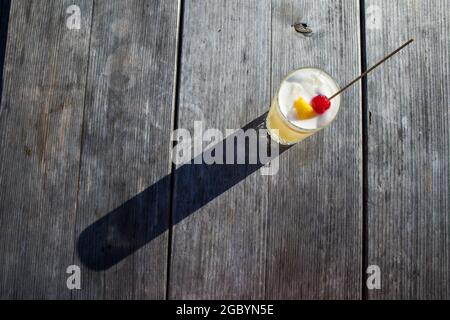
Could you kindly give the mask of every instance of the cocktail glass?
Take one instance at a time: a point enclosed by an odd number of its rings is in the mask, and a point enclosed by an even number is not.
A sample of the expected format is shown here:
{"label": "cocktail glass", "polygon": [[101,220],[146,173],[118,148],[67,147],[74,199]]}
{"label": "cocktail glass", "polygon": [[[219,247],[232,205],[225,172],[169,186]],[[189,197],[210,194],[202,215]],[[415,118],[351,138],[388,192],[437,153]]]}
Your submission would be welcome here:
{"label": "cocktail glass", "polygon": [[[301,121],[295,118],[295,108],[291,105],[287,106],[283,104],[287,101],[280,101],[285,99],[280,99],[280,93],[286,95],[282,90],[287,83],[308,82],[308,76],[310,76],[311,86],[315,94],[330,95],[340,90],[339,86],[331,76],[322,70],[317,68],[308,67],[298,69],[286,76],[281,83],[273,100],[266,120],[266,126],[269,134],[273,140],[283,145],[292,145],[297,143],[321,130],[330,124],[337,116],[341,102],[341,96],[335,97],[331,102],[331,108],[325,112],[332,114],[327,114],[326,118]],[[318,84],[316,89],[313,82],[317,83],[318,79],[315,75],[320,75],[320,79],[326,81],[326,87],[331,91],[327,92],[321,92],[321,86]],[[317,117],[324,117],[322,114]],[[287,113],[288,109],[291,113]]]}

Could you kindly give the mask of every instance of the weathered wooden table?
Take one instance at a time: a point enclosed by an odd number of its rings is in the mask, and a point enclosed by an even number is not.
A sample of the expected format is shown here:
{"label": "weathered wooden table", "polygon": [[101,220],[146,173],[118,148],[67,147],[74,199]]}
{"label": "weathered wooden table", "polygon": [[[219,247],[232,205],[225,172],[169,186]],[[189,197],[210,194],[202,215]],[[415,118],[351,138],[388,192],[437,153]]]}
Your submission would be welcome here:
{"label": "weathered wooden table", "polygon": [[[11,0],[0,118],[0,298],[146,298],[150,299],[211,298],[348,298],[352,299],[407,298],[450,298],[449,111],[450,3],[446,0],[339,0],[163,0],[49,0]],[[303,66],[317,66],[327,71],[342,85],[411,37],[417,42],[344,94],[343,108],[337,120],[328,128],[281,154],[279,173],[271,177],[233,167],[225,169],[187,166],[175,170],[171,160],[171,131],[177,128],[192,129],[196,120],[213,129],[240,128],[266,112],[279,83],[286,73]],[[378,265],[381,272],[381,290],[369,290],[366,286],[367,266]],[[81,290],[69,290],[66,285],[68,266],[81,266]],[[314,31],[309,38],[294,31],[293,23],[304,22]],[[2,3],[1,23],[8,17],[6,1]]]}

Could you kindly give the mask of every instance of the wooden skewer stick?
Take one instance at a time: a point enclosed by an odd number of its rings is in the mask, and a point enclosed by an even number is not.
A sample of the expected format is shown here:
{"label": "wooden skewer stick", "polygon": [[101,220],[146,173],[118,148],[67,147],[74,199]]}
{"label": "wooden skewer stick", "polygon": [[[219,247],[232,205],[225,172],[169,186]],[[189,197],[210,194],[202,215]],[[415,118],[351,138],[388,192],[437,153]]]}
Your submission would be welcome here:
{"label": "wooden skewer stick", "polygon": [[331,100],[337,96],[350,87],[362,78],[366,76],[368,73],[372,71],[383,63],[390,58],[403,49],[414,41],[414,39],[410,39],[410,40],[394,51],[380,61],[370,68],[363,73],[358,77],[348,84],[328,99]]}

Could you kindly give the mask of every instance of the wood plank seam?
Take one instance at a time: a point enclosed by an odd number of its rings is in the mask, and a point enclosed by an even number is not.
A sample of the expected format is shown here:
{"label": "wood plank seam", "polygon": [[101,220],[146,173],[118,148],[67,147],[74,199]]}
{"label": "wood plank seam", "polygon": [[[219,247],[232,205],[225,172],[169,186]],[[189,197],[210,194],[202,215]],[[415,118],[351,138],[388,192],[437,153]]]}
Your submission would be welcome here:
{"label": "wood plank seam", "polygon": [[[75,221],[76,221],[78,208],[79,199],[82,162],[83,149],[84,135],[85,119],[86,113],[86,99],[88,84],[89,73],[90,63],[90,56],[92,36],[92,31],[94,15],[94,9],[96,1],[97,0],[93,0],[91,12],[89,37],[87,56],[87,63],[85,75],[85,82],[84,97],[82,115],[80,142],[79,162],[78,171],[78,177],[76,194],[75,209]],[[73,243],[76,243],[78,236],[76,232],[76,223],[75,223],[73,227],[74,231],[74,238]],[[75,264],[76,258],[76,245],[73,248],[73,264]],[[74,300],[74,293],[75,292],[71,291],[71,299]]]}
{"label": "wood plank seam", "polygon": [[[177,40],[174,77],[173,107],[173,112],[171,129],[173,133],[178,127],[178,118],[179,98],[181,78],[182,47],[183,39],[184,7],[184,0],[178,0],[178,9],[177,32]],[[169,166],[171,167],[170,178],[169,211],[168,212],[169,216],[168,229],[168,241],[167,252],[168,250],[167,261],[166,294],[165,299],[170,300],[170,280],[172,247],[173,215],[173,207],[174,197],[173,197],[175,185],[175,177],[176,165],[172,162],[173,152],[175,144],[175,140],[171,143],[170,160]]]}
{"label": "wood plank seam", "polygon": [[[3,87],[3,71],[4,66],[6,49],[7,45],[7,39],[9,19],[10,10],[11,4],[11,0],[3,0],[0,5],[0,107],[1,109],[1,103]],[[2,111],[0,110],[0,117]]]}
{"label": "wood plank seam", "polygon": [[[368,128],[367,97],[367,79],[365,76],[361,81],[361,102],[362,124],[362,202],[362,229],[361,227],[362,234],[361,238],[362,242],[361,263],[361,300],[367,300],[367,290],[365,282],[366,276],[366,271],[368,255],[368,240],[367,236],[368,231],[367,218],[367,195],[368,189],[367,168],[368,164],[367,160],[368,152]],[[361,72],[363,72],[367,69],[366,48],[366,29],[365,0],[360,0],[359,4],[360,6],[360,54]]]}

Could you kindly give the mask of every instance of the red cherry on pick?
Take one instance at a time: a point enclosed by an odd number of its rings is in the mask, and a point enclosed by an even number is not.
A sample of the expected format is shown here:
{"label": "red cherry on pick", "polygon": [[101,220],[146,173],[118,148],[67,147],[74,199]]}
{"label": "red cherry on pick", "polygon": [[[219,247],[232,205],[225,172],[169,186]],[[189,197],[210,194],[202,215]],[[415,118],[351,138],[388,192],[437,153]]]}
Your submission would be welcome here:
{"label": "red cherry on pick", "polygon": [[316,113],[321,114],[325,113],[325,112],[330,108],[331,104],[330,100],[325,96],[321,95],[317,95],[319,96],[314,97],[311,102],[311,105]]}

